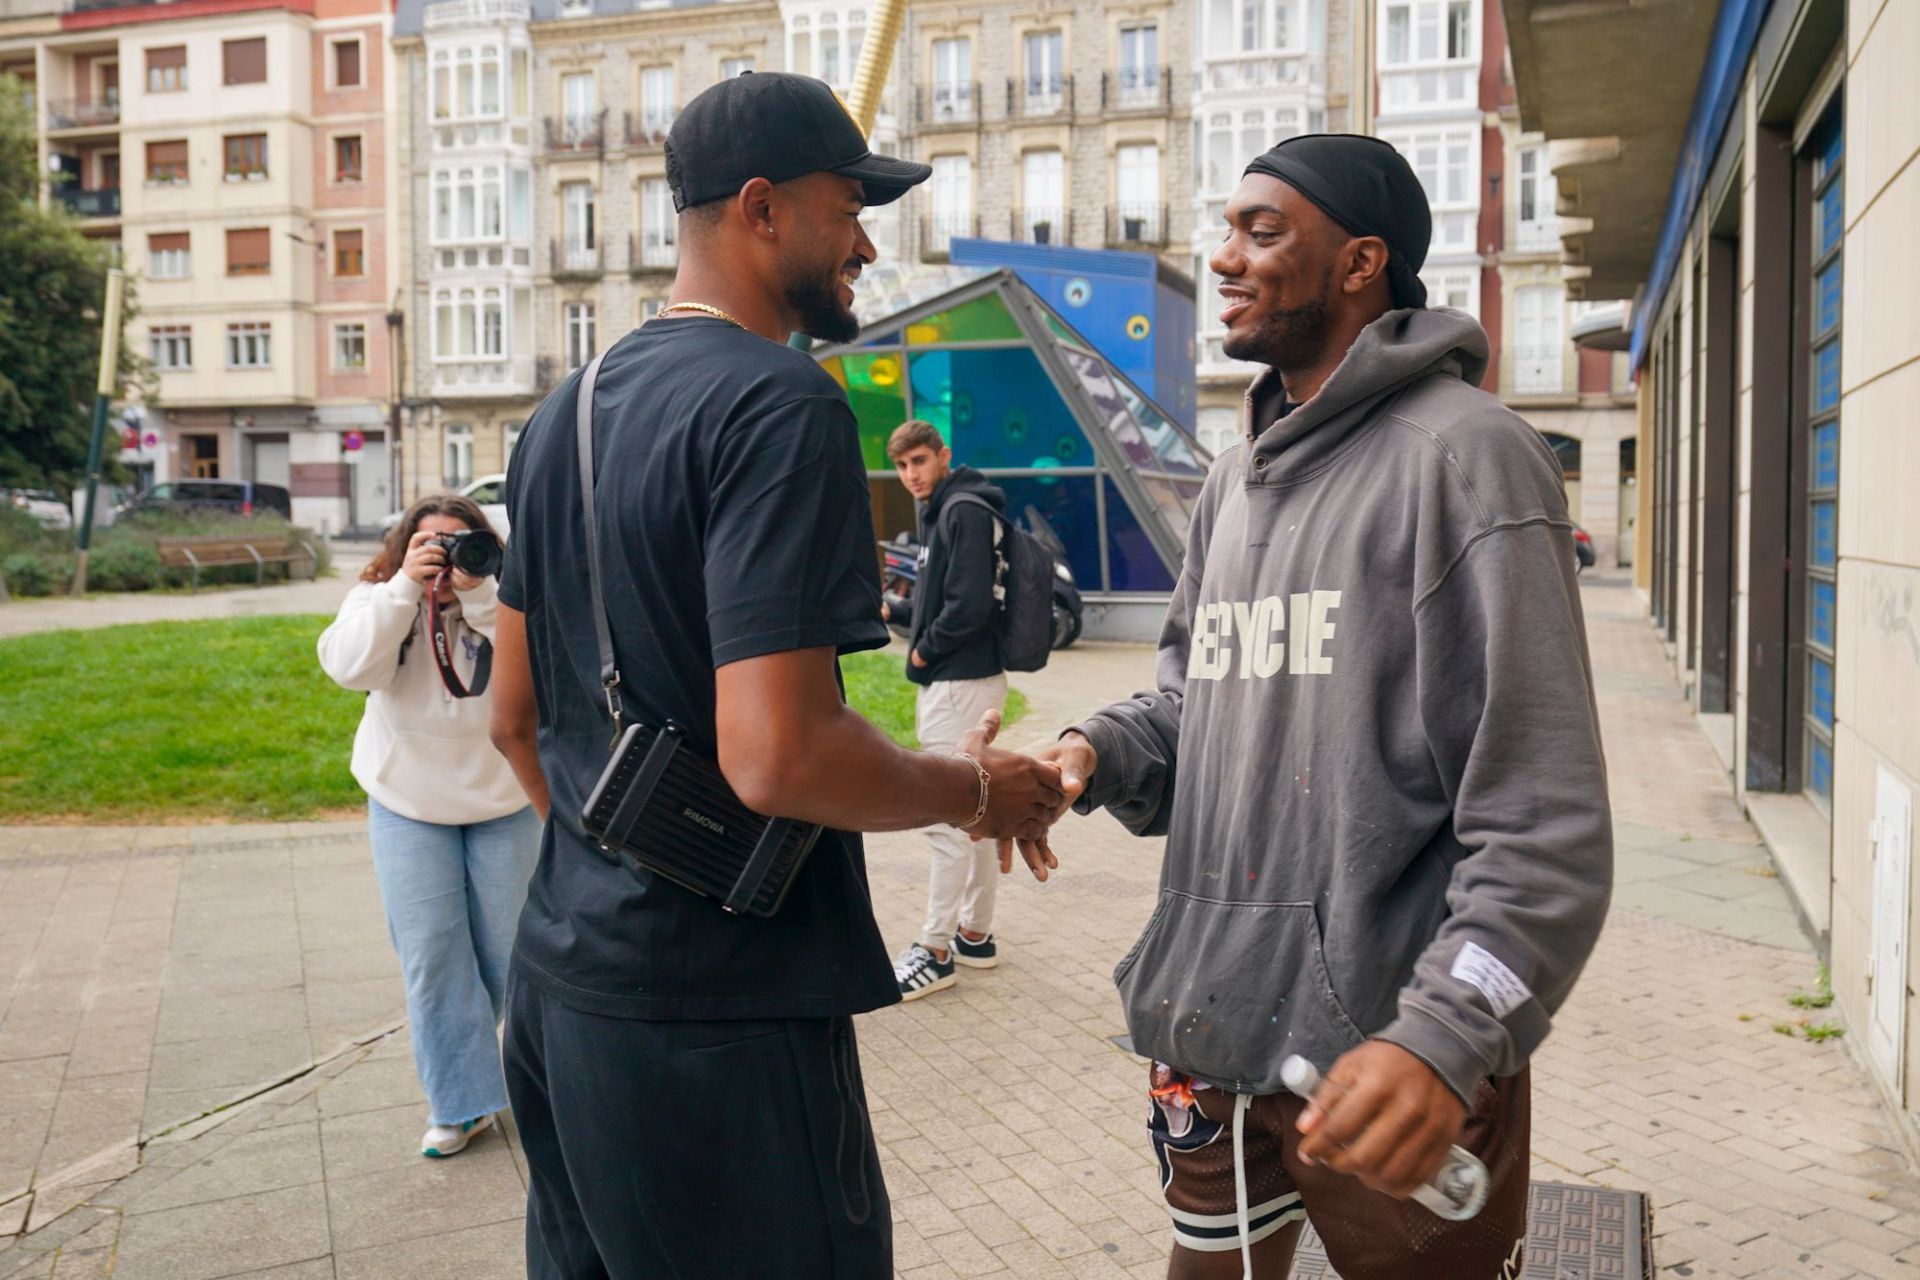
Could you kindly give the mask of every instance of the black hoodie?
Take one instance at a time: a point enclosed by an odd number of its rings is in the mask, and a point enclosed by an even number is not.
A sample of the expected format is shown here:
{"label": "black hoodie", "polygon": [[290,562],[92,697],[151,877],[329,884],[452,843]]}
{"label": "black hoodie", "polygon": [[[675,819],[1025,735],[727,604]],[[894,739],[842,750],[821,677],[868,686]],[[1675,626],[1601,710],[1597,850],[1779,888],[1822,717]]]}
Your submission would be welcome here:
{"label": "black hoodie", "polygon": [[949,503],[955,493],[975,494],[1003,513],[1007,507],[1004,492],[968,466],[953,469],[928,498],[922,518],[920,570],[911,605],[910,633],[912,647],[928,664],[921,668],[908,661],[907,678],[917,684],[985,678],[1001,674],[1004,669],[998,645],[995,582],[997,520],[974,502]]}

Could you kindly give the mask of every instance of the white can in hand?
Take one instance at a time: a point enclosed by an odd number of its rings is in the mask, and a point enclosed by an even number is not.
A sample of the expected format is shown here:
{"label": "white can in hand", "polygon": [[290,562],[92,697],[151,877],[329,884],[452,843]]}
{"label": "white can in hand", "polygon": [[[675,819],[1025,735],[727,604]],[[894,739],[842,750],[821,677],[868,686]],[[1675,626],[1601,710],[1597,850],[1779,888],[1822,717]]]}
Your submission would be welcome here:
{"label": "white can in hand", "polygon": [[[1411,1198],[1437,1216],[1450,1221],[1473,1219],[1483,1207],[1490,1191],[1490,1176],[1483,1162],[1457,1145],[1450,1147],[1447,1160],[1429,1181],[1413,1191]],[[1289,1090],[1304,1099],[1312,1100],[1326,1082],[1316,1067],[1304,1057],[1293,1054],[1282,1063],[1282,1079]]]}

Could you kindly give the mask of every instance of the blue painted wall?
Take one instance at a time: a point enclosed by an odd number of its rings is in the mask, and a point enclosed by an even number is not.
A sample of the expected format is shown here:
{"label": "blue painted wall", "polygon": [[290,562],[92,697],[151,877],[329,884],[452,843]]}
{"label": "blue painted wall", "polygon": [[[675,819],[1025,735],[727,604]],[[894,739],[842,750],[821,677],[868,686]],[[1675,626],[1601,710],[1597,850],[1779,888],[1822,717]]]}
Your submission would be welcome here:
{"label": "blue painted wall", "polygon": [[957,265],[1010,268],[1113,364],[1189,431],[1195,426],[1195,297],[1192,283],[1144,252],[1084,249],[955,238],[951,243],[951,261]]}

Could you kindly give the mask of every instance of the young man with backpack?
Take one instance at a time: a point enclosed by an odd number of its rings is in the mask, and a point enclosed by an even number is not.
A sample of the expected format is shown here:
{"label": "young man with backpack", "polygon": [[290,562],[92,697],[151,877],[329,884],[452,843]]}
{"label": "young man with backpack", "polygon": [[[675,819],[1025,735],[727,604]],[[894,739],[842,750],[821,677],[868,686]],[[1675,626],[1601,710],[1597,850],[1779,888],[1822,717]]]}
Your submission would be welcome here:
{"label": "young man with backpack", "polygon": [[[887,450],[906,489],[922,507],[920,569],[912,600],[883,606],[891,620],[908,626],[911,643],[906,675],[917,687],[917,731],[923,751],[948,752],[986,712],[1002,710],[1008,688],[999,632],[1002,547],[1007,535],[1004,492],[970,467],[953,467],[951,451],[934,424],[910,419],[894,431]],[[903,1001],[918,999],[957,982],[957,965],[988,969],[999,963],[992,928],[998,854],[990,842],[975,842],[954,828],[939,826],[927,829],[932,856],[927,917],[920,937],[896,960],[895,973]]]}

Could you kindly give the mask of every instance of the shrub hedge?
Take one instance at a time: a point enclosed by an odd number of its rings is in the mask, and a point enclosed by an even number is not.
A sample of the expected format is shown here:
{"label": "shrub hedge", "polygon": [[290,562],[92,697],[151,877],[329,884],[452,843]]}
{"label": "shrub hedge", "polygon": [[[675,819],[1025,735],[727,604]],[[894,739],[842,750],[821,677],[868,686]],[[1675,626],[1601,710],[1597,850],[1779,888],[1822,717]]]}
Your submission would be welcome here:
{"label": "shrub hedge", "polygon": [[[318,572],[326,572],[331,558],[326,544],[307,530],[267,513],[250,517],[215,513],[175,513],[147,512],[95,531],[89,569],[89,589],[100,591],[143,591],[185,587],[191,582],[191,571],[163,567],[156,544],[161,537],[285,535],[313,543],[319,558]],[[0,572],[15,597],[42,596],[64,591],[75,573],[73,531],[46,529],[25,512],[0,505]],[[257,572],[251,565],[206,569],[201,576],[202,586],[226,583],[253,584]],[[296,565],[268,565],[267,580],[289,580]]]}

